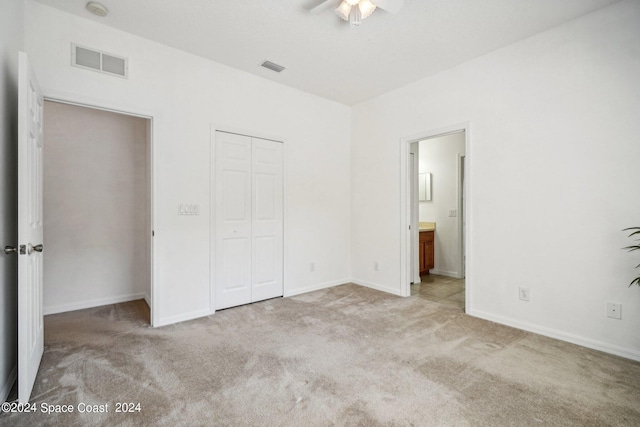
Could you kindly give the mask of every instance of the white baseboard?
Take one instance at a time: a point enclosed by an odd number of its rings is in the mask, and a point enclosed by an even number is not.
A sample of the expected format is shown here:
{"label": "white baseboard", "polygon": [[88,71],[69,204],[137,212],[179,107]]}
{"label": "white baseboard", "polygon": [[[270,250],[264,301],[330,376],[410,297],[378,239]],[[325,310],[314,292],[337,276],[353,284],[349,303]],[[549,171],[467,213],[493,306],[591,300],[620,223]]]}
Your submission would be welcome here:
{"label": "white baseboard", "polygon": [[394,289],[373,283],[355,279],[352,279],[351,282],[359,285],[380,291],[392,294],[398,296],[402,296],[401,291],[400,289]]}
{"label": "white baseboard", "polygon": [[459,279],[463,277],[458,273],[459,272],[453,271],[441,270],[437,269],[433,269],[429,270],[430,274],[434,274]]}
{"label": "white baseboard", "polygon": [[626,348],[576,335],[553,329],[547,328],[510,318],[496,315],[477,310],[472,309],[466,314],[476,317],[541,335],[557,339],[607,353],[619,356],[640,362],[640,352],[636,350]]}
{"label": "white baseboard", "polygon": [[317,284],[301,288],[289,290],[285,290],[283,297],[289,297],[306,293],[328,288],[345,284],[350,283],[350,279],[339,279],[341,280],[336,280],[319,284]]}
{"label": "white baseboard", "polygon": [[44,307],[43,310],[44,315],[54,314],[78,310],[119,303],[137,300],[146,298],[144,293],[137,293],[135,294],[129,294],[112,297],[89,300],[82,301],[69,304],[63,304],[61,305]]}
{"label": "white baseboard", "polygon": [[17,363],[13,368],[7,379],[0,390],[0,402],[5,402],[17,378]]}
{"label": "white baseboard", "polygon": [[153,325],[154,328],[159,327],[166,326],[199,318],[214,314],[208,309],[203,310],[199,310],[182,314],[167,317],[158,319],[158,322]]}
{"label": "white baseboard", "polygon": [[151,298],[149,294],[147,292],[144,296],[144,299],[148,306],[149,307],[151,307]]}

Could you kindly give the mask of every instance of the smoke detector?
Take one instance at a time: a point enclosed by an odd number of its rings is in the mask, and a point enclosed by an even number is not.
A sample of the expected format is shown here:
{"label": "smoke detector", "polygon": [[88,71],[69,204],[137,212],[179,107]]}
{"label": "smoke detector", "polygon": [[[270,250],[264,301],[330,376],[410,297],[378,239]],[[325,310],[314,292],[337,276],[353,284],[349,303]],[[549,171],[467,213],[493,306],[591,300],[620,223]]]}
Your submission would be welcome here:
{"label": "smoke detector", "polygon": [[104,17],[108,15],[109,12],[107,8],[102,4],[98,2],[91,1],[86,4],[86,9],[93,14],[100,17]]}

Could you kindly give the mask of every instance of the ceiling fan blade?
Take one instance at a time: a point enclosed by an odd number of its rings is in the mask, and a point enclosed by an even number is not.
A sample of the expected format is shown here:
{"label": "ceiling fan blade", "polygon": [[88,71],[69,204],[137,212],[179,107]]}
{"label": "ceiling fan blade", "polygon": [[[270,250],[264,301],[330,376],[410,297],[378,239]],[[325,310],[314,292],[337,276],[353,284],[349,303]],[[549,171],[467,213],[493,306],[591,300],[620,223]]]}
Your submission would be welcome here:
{"label": "ceiling fan blade", "polygon": [[403,6],[404,0],[371,0],[376,6],[385,11],[394,14],[398,13]]}
{"label": "ceiling fan blade", "polygon": [[310,13],[314,14],[318,14],[323,12],[329,9],[337,7],[336,3],[338,2],[335,0],[324,0],[310,10]]}

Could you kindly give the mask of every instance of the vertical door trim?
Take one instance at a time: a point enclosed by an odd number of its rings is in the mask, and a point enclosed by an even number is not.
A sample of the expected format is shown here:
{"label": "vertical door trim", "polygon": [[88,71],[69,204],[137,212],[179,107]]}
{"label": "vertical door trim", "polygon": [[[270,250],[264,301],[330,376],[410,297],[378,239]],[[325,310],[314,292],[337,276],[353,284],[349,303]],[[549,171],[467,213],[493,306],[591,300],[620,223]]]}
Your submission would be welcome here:
{"label": "vertical door trim", "polygon": [[411,227],[410,230],[411,248],[409,253],[411,266],[410,281],[413,283],[421,283],[420,272],[419,247],[419,199],[418,195],[419,157],[419,142],[411,142],[409,149],[410,163],[413,154],[413,162],[409,165],[410,183],[410,223]]}
{"label": "vertical door trim", "polygon": [[465,254],[466,250],[465,245],[465,218],[466,212],[465,195],[465,180],[466,168],[465,166],[466,150],[464,155],[458,154],[457,163],[458,194],[458,209],[459,213],[458,217],[459,245],[460,245],[459,250],[460,262],[459,266],[460,278],[465,278]]}

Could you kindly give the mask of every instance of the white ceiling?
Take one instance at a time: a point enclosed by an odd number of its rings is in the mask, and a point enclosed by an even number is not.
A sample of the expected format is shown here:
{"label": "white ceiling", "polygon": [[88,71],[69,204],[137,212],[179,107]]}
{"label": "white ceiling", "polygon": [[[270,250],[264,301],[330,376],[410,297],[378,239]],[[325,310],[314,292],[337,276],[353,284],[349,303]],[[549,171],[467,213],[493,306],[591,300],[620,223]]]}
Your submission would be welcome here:
{"label": "white ceiling", "polygon": [[[230,66],[311,93],[348,105],[354,105],[517,41],[618,1],[614,0],[405,0],[403,9],[395,16],[378,9],[355,30],[329,10],[317,16],[307,11],[322,0],[100,0],[111,11],[105,19],[94,16],[85,9],[86,0],[35,0],[42,3]],[[285,66],[286,70],[278,74],[258,66],[266,59]]]}

